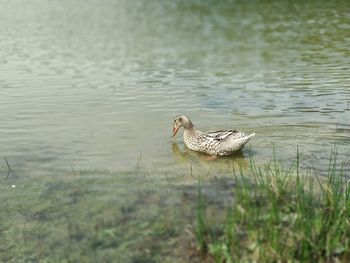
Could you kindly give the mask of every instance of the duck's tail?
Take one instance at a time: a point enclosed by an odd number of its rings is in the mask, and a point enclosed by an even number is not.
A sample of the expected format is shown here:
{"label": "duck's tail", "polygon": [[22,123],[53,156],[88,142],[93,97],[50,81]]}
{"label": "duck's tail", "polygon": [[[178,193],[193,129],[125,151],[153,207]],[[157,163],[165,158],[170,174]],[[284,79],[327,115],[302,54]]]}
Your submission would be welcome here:
{"label": "duck's tail", "polygon": [[244,138],[246,138],[248,140],[256,135],[254,134],[256,133],[253,133],[248,135]]}
{"label": "duck's tail", "polygon": [[253,134],[246,135],[246,136],[242,138],[241,143],[239,147],[239,149],[242,149],[243,148],[245,144],[247,144],[250,139],[255,136],[255,133],[251,133]]}

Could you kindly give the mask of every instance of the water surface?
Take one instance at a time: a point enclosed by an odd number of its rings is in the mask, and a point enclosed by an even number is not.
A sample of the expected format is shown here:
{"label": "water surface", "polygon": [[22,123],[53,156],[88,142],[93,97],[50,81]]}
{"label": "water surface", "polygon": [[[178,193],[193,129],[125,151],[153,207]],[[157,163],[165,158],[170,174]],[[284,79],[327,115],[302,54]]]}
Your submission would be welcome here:
{"label": "water surface", "polygon": [[[339,158],[347,160],[346,172],[349,176],[350,130],[350,5],[347,1],[252,1],[177,0],[171,1],[83,0],[0,0],[0,190],[1,196],[0,219],[0,262],[41,261],[54,262],[202,262],[203,258],[188,257],[196,251],[195,236],[198,212],[198,183],[200,179],[206,213],[214,225],[225,221],[223,213],[232,209],[232,203],[236,201],[234,170],[249,168],[251,154],[259,165],[271,159],[275,147],[276,157],[288,165],[296,157],[297,147],[304,155],[303,167],[314,167],[319,175],[326,174],[331,147],[337,147]],[[171,140],[173,118],[180,114],[187,114],[199,129],[208,130],[228,128],[257,133],[245,150],[233,156],[208,162],[204,156],[185,149],[181,135]]]}
{"label": "water surface", "polygon": [[[273,144],[284,159],[290,160],[295,157],[297,145],[301,148],[306,156],[321,170],[328,166],[327,159],[332,146],[337,144],[340,155],[346,159],[350,146],[350,6],[346,1],[282,3],[275,1],[157,1],[61,1],[1,1],[2,10],[0,28],[0,141],[1,157],[6,157],[18,174],[35,176],[41,174],[57,176],[80,170],[133,171],[138,169],[154,176],[187,173],[192,162],[194,169],[226,171],[233,162],[245,165],[248,154],[246,149],[242,155],[210,163],[185,150],[180,136],[174,141],[170,139],[172,119],[179,114],[187,114],[200,129],[233,128],[258,134],[251,142],[254,158],[262,162],[271,158]],[[7,168],[4,161],[0,169],[5,172]]]}

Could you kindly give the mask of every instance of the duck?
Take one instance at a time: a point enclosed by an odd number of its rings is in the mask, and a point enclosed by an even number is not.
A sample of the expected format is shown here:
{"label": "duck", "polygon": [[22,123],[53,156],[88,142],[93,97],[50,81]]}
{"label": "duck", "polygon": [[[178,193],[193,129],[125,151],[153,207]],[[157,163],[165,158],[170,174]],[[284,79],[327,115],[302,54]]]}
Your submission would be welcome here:
{"label": "duck", "polygon": [[221,130],[215,131],[203,132],[195,128],[190,118],[184,115],[180,115],[174,118],[172,137],[174,138],[177,133],[182,126],[184,128],[183,139],[186,146],[188,148],[191,150],[204,153],[214,157],[219,156],[226,156],[231,155],[236,152],[240,151],[244,146],[251,138],[255,136],[255,133],[247,134],[243,132],[236,130]]}

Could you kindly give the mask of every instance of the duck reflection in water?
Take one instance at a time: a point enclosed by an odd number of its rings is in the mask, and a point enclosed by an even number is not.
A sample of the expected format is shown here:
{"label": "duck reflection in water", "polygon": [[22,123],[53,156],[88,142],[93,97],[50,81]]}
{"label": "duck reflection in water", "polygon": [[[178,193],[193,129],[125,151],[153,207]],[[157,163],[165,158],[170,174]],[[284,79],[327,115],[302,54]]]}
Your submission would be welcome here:
{"label": "duck reflection in water", "polygon": [[208,165],[220,168],[231,169],[241,168],[246,169],[249,165],[249,157],[242,151],[237,152],[229,156],[221,156],[223,157],[213,159],[212,156],[200,152],[196,152],[189,149],[183,144],[183,149],[180,149],[179,144],[175,141],[173,141],[172,146],[172,151],[173,155],[177,162],[184,163],[191,162],[204,165]]}

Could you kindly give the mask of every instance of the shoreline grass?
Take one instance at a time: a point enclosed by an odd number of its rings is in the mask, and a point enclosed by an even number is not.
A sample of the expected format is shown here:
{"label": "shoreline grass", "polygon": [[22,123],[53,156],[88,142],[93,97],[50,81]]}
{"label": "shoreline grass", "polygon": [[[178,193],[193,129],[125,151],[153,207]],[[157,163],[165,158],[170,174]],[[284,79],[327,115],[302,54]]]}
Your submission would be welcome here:
{"label": "shoreline grass", "polygon": [[[234,171],[235,181],[239,183],[234,189],[234,201],[231,207],[224,212],[226,219],[218,225],[211,225],[206,222],[203,199],[199,188],[197,212],[196,233],[198,249],[202,256],[210,257],[215,262],[350,262],[350,182],[344,172],[344,164],[338,164],[336,152],[332,150],[327,178],[319,178],[315,172],[308,171],[304,173],[300,171],[300,153],[298,149],[296,158],[290,167],[284,168],[277,162],[275,158],[263,167],[258,167],[252,158],[249,172]],[[212,231],[213,227],[220,230]],[[198,233],[199,229],[203,233]]]}

